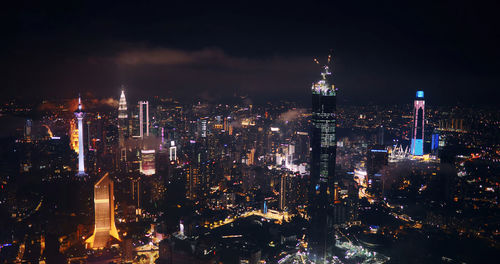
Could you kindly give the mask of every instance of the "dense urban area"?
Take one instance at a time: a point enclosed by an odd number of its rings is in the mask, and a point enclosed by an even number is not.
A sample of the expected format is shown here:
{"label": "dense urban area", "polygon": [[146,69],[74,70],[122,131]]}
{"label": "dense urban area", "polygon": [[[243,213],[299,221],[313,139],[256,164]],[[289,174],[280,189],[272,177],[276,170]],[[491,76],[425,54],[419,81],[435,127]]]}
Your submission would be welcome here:
{"label": "dense urban area", "polygon": [[[328,67],[324,66],[322,77],[312,87],[313,107],[286,101],[252,104],[252,98],[235,94],[231,101],[219,102],[201,100],[186,102],[157,96],[133,101],[126,99],[127,91],[135,87],[116,87],[116,97],[102,99],[83,93],[67,100],[51,99],[27,103],[20,100],[7,100],[0,107],[1,134],[0,139],[0,260],[4,263],[321,263],[483,263],[500,256],[500,212],[498,202],[500,175],[500,113],[497,108],[424,105],[424,90],[408,96],[407,103],[400,105],[335,105],[336,88],[328,86]],[[332,119],[325,119],[326,107],[331,107]],[[314,128],[321,129],[320,137],[316,137]]]}

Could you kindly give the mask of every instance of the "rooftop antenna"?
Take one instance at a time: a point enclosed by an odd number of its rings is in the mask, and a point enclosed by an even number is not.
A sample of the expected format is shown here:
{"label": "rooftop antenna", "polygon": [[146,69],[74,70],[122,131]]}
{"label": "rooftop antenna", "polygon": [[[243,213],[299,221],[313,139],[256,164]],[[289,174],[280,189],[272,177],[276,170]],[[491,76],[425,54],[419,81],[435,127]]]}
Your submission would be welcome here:
{"label": "rooftop antenna", "polygon": [[82,111],[80,110],[82,110],[81,99],[81,95],[79,91],[78,104],[78,110]]}

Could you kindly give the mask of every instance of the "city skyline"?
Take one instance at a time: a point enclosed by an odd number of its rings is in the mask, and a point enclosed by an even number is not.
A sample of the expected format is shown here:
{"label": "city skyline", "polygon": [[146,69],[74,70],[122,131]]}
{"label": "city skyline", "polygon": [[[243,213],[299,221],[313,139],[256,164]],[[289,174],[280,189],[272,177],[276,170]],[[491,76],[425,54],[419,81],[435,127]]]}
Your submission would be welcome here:
{"label": "city skyline", "polygon": [[2,67],[4,91],[0,103],[0,263],[243,264],[310,264],[489,263],[500,258],[500,113],[497,102],[500,63],[498,23],[495,14],[498,4],[455,2],[337,2],[271,3],[237,2],[231,3],[195,2],[99,3],[87,2],[8,3],[3,25],[8,25]]}

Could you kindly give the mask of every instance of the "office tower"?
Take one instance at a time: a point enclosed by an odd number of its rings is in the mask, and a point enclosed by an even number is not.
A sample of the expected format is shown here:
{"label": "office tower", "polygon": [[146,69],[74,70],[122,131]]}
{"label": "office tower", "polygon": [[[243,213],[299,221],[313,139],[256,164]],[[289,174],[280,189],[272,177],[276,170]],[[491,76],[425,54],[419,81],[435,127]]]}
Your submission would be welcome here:
{"label": "office tower", "polygon": [[424,130],[425,114],[425,110],[424,91],[416,91],[416,98],[414,101],[413,120],[412,125],[411,154],[417,156],[423,155]]}
{"label": "office tower", "polygon": [[367,149],[367,154],[366,171],[368,179],[368,185],[371,193],[379,195],[383,195],[384,190],[383,173],[385,167],[388,163],[388,152],[383,145],[370,145]]}
{"label": "office tower", "polygon": [[85,241],[91,249],[98,249],[107,247],[109,240],[113,237],[119,241],[120,239],[115,225],[114,216],[114,205],[113,182],[109,177],[109,173],[106,173],[94,186],[95,221],[94,234]]}
{"label": "office tower", "polygon": [[431,151],[434,155],[438,154],[439,145],[440,135],[438,130],[436,129],[435,129],[432,134],[431,141]]}
{"label": "office tower", "polygon": [[208,120],[206,118],[202,118],[204,119],[201,119],[200,124],[201,127],[200,128],[201,132],[200,135],[202,138],[206,138],[207,136],[207,124]]}
{"label": "office tower", "polygon": [[164,133],[165,135],[164,127],[161,127],[161,142],[159,148],[160,152],[161,151],[163,150],[164,140]]}
{"label": "office tower", "polygon": [[169,160],[172,161],[176,161],[177,159],[177,154],[176,156],[177,152],[177,148],[175,144],[175,141],[171,141],[171,145],[169,149]]}
{"label": "office tower", "polygon": [[140,173],[148,176],[152,175],[156,173],[155,166],[155,150],[141,150],[140,170]]}
{"label": "office tower", "polygon": [[255,165],[255,150],[256,152],[255,148],[252,148],[247,154],[247,165]]}
{"label": "office tower", "polygon": [[197,192],[199,188],[200,184],[200,171],[198,165],[199,164],[195,164],[191,163],[187,169],[186,172],[187,187],[187,191],[186,195],[188,199],[193,200],[194,200],[198,197]]}
{"label": "office tower", "polygon": [[32,119],[27,119],[26,122],[24,132],[24,138],[26,142],[31,142],[31,138],[32,124]]}
{"label": "office tower", "polygon": [[124,152],[125,146],[125,139],[127,132],[127,120],[128,116],[127,109],[127,105],[124,90],[122,89],[120,98],[119,102],[118,115],[118,122],[119,138],[120,156],[120,160],[125,161],[126,156]]}
{"label": "office tower", "polygon": [[78,140],[79,132],[77,126],[76,121],[72,119],[70,122],[70,147],[74,152],[78,154],[79,152],[79,147]]}
{"label": "office tower", "polygon": [[125,162],[126,162],[126,157],[125,138],[127,135],[127,121],[128,117],[126,100],[124,92],[124,90],[122,89],[120,98],[119,102],[118,115],[118,125],[119,139],[119,143],[120,161]]}
{"label": "office tower", "polygon": [[[145,135],[146,137],[149,136],[149,102],[147,101],[139,101],[139,135],[141,139],[143,139]],[[145,120],[145,125],[144,123]]]}
{"label": "office tower", "polygon": [[284,211],[286,209],[289,202],[287,198],[288,197],[288,193],[287,192],[289,188],[288,184],[289,182],[288,177],[289,177],[286,173],[282,173],[280,177],[280,189],[279,196],[280,194],[279,201],[279,209],[280,211]]}
{"label": "office tower", "polygon": [[140,197],[141,190],[140,185],[140,178],[134,178],[136,179],[131,179],[131,183],[132,199],[134,202],[135,203],[136,215],[140,215],[141,214]]}
{"label": "office tower", "polygon": [[79,156],[78,163],[79,166],[77,175],[80,176],[84,176],[85,174],[84,161],[84,153],[83,132],[83,119],[85,115],[85,114],[82,110],[82,108],[81,99],[79,95],[78,102],[78,107],[76,111],[74,113],[78,121],[78,152]]}
{"label": "office tower", "polygon": [[336,90],[331,80],[330,63],[330,55],[327,64],[322,67],[321,79],[312,85],[312,109],[311,146],[312,150],[311,155],[311,164],[309,194],[309,214],[311,218],[310,222],[311,226],[309,234],[309,257],[317,263],[323,263],[332,254],[333,240],[334,236],[333,231],[333,221],[330,213],[332,209],[330,205],[335,197],[336,187],[335,171],[336,149]]}
{"label": "office tower", "polygon": [[383,126],[382,125],[377,128],[377,137],[376,144],[383,145],[384,145],[384,134],[385,130]]}

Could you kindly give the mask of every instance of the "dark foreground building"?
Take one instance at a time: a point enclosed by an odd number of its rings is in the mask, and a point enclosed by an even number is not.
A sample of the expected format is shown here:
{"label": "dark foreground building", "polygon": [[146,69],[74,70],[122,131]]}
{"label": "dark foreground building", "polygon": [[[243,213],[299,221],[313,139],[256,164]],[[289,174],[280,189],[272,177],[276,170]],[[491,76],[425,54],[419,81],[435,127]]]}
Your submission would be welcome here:
{"label": "dark foreground building", "polygon": [[328,64],[322,67],[321,79],[312,85],[312,116],[311,139],[311,168],[309,198],[309,203],[310,227],[308,244],[309,252],[309,257],[317,263],[321,263],[330,258],[334,243],[333,224],[333,203],[335,202],[336,182],[334,177],[335,173],[336,147],[336,90],[331,80],[330,63],[330,57],[328,57]]}

